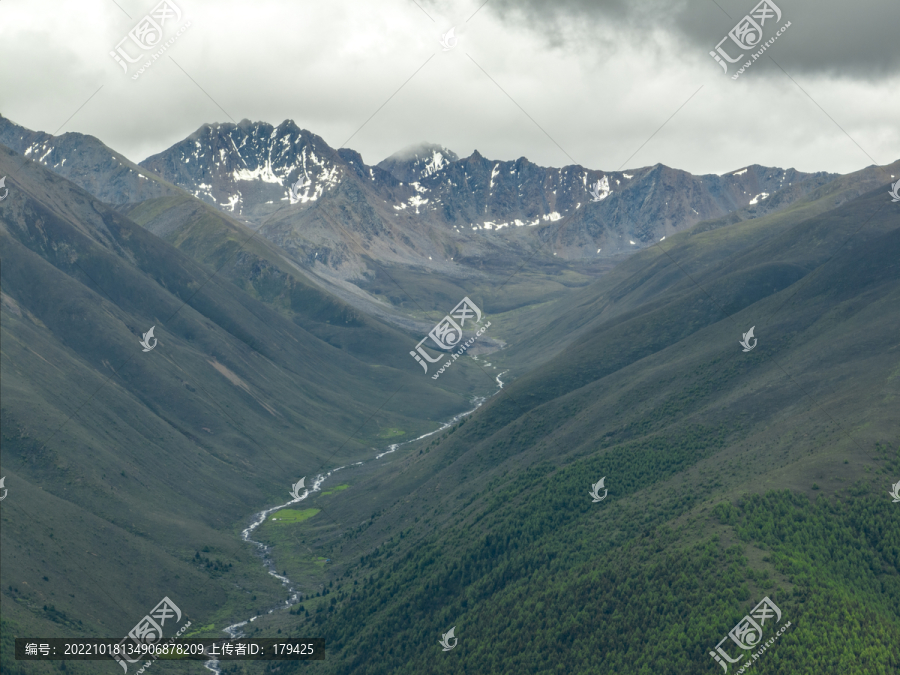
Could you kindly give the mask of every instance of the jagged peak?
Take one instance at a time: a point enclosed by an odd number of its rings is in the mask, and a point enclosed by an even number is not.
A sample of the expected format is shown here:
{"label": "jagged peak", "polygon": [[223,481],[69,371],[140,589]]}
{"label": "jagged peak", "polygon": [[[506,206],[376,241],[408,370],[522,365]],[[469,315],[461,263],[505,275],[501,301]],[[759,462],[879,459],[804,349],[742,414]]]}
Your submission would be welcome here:
{"label": "jagged peak", "polygon": [[299,132],[304,135],[313,136],[312,132],[309,131],[298,126],[293,119],[285,119],[282,123],[277,126],[276,129],[280,134],[284,132]]}
{"label": "jagged peak", "polygon": [[268,122],[262,121],[254,121],[244,118],[238,123],[205,123],[185,139],[185,142],[200,142],[211,139],[216,136],[231,136],[236,130],[239,136],[279,139],[289,135],[297,134],[299,140],[303,143],[311,143],[315,146],[323,149],[331,147],[323,139],[310,131],[300,127],[291,119],[287,119],[280,123],[277,127]]}

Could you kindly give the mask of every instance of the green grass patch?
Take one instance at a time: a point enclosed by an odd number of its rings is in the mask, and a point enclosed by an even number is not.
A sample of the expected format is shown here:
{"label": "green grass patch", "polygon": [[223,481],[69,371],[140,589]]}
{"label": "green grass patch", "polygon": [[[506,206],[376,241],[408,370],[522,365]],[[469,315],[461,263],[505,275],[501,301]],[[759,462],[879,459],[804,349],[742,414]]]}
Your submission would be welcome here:
{"label": "green grass patch", "polygon": [[293,524],[302,522],[311,518],[321,510],[314,508],[300,510],[290,509],[284,509],[277,512],[269,518],[269,522],[275,522],[279,524]]}
{"label": "green grass patch", "polygon": [[329,495],[339,491],[346,490],[349,486],[349,484],[342,484],[331,488],[321,493],[323,495]]}
{"label": "green grass patch", "polygon": [[204,634],[213,634],[215,631],[216,623],[212,623],[202,626],[197,626],[195,629],[193,628],[185,633],[181,637],[184,639],[198,636]]}
{"label": "green grass patch", "polygon": [[380,431],[378,438],[385,439],[406,435],[405,431],[399,428],[385,428]]}

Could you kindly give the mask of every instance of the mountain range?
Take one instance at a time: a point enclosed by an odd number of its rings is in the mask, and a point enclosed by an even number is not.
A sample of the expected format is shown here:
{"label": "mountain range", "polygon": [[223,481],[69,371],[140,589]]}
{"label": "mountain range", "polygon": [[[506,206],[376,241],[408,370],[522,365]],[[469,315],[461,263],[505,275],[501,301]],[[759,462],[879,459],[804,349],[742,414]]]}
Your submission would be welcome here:
{"label": "mountain range", "polygon": [[[0,667],[11,674],[62,671],[12,659],[13,636],[122,636],[165,595],[175,601],[195,623],[187,637],[221,637],[223,627],[255,617],[244,629],[249,637],[325,637],[328,657],[316,667],[331,674],[425,673],[719,672],[711,650],[765,596],[793,627],[752,665],[758,673],[891,673],[900,668],[900,520],[887,489],[900,479],[900,342],[900,211],[887,192],[900,162],[841,175],[749,166],[722,176],[696,176],[660,165],[617,172],[461,157],[441,145],[413,145],[374,166],[292,124],[205,125],[184,141],[137,164],[88,135],[33,132],[0,117],[0,172],[10,193],[0,204],[2,366],[0,428],[5,489],[0,532]],[[409,352],[464,296],[477,305],[491,329],[436,382],[424,374]],[[271,547],[272,565],[300,591],[300,603],[286,608],[287,591],[239,536],[255,513],[287,501],[292,484],[341,467],[307,500],[266,519],[253,536]],[[67,661],[66,673],[120,672],[114,663]],[[262,663],[231,661],[222,667],[230,674],[262,672]],[[431,436],[415,439],[479,403],[478,409]],[[199,663],[165,663],[170,672],[206,672]],[[152,325],[159,344],[145,353],[139,341]],[[609,495],[595,503],[588,491],[603,477]],[[738,342],[752,326],[758,343],[747,353]],[[445,653],[438,640],[453,628],[458,644]],[[300,672],[311,664],[281,662],[277,672]]]}
{"label": "mountain range", "polygon": [[464,159],[444,147],[426,143],[407,148],[372,166],[352,149],[332,149],[323,139],[288,120],[277,126],[244,120],[237,124],[207,124],[170,148],[133,166],[98,142],[75,133],[56,137],[29,131],[5,119],[0,121],[0,142],[96,192],[91,180],[109,185],[97,197],[117,205],[169,194],[172,184],[237,218],[306,264],[347,280],[371,274],[372,260],[419,267],[458,277],[489,260],[521,257],[523,250],[583,262],[609,258],[644,247],[702,221],[738,212],[746,219],[782,209],[837,176],[823,172],[812,174],[753,165],[722,175],[696,176],[661,165],[611,172],[574,165],[558,168],[540,167],[523,157],[513,161],[489,160],[476,151]]}

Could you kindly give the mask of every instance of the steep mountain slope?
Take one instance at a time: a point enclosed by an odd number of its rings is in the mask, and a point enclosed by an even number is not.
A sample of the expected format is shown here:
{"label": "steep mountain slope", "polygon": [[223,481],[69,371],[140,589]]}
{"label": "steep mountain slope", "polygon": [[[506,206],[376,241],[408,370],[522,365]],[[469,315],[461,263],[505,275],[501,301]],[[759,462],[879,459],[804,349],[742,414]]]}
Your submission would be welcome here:
{"label": "steep mountain slope", "polygon": [[[617,299],[623,305],[585,328],[569,348],[515,382],[463,423],[377,472],[346,475],[350,489],[319,499],[338,523],[310,518],[292,532],[325,547],[335,565],[325,596],[307,601],[305,614],[264,621],[255,630],[328,634],[337,652],[326,667],[332,673],[594,673],[600,665],[611,672],[719,672],[710,652],[763,597],[770,596],[793,628],[757,660],[726,639],[731,656],[763,673],[892,673],[900,664],[900,520],[887,490],[900,479],[900,427],[895,410],[900,390],[900,212],[881,187],[787,228],[775,220],[751,220],[668,241],[667,254],[643,251],[644,271],[599,280],[592,291],[605,302],[573,309],[601,313]],[[437,640],[455,625],[459,646],[444,654]],[[303,551],[283,543],[278,563],[293,565]],[[755,324],[758,343],[746,353],[737,342]],[[594,504],[588,490],[603,476],[608,495]],[[361,502],[376,513],[362,526]]]}
{"label": "steep mountain slope", "polygon": [[[788,266],[801,274],[813,269],[820,252],[818,237],[815,246],[803,241],[784,252],[777,249],[786,233],[802,223],[833,210],[884,184],[891,174],[900,173],[900,161],[884,167],[870,167],[839,178],[811,192],[787,208],[753,220],[753,214],[737,211],[723,218],[698,224],[695,228],[672,237],[624,261],[610,272],[605,282],[573,291],[551,307],[543,309],[543,321],[523,321],[521,334],[500,357],[500,361],[511,364],[543,362],[556,353],[559,347],[577,340],[582,331],[637,308],[646,309],[666,292],[677,290],[688,292],[697,289],[698,275],[724,274],[741,265],[731,257],[738,254],[753,255],[760,251],[767,253],[754,263],[763,271],[767,262],[786,259]],[[761,279],[757,287],[774,289],[792,281],[791,276],[782,279],[773,266],[770,277]],[[700,286],[714,298],[719,287],[714,282]],[[840,229],[823,235],[827,239],[843,236]]]}
{"label": "steep mountain slope", "polygon": [[[222,212],[186,194],[176,197],[152,199],[119,209],[131,219],[211,269],[222,269],[222,274],[240,288],[279,311],[296,323],[327,342],[369,360],[401,367],[408,365],[403,358],[406,353],[400,345],[410,340],[410,332],[417,334],[430,329],[433,322],[417,322],[398,316],[390,305],[373,302],[354,286],[337,286],[315,276],[314,270],[299,264],[287,256],[285,252]],[[403,328],[403,333],[377,320],[381,317]],[[355,308],[345,300],[365,308],[366,313]]]}
{"label": "steep mountain slope", "polygon": [[[115,161],[113,152],[94,139],[79,136],[79,144],[92,146],[92,153],[70,152],[69,137],[51,138],[0,119],[0,135],[21,152],[38,153],[49,168],[66,175],[201,262],[214,265],[243,239],[249,242],[237,265],[226,267],[227,278],[290,315],[296,313],[334,344],[359,344],[361,329],[337,338],[338,324],[362,328],[368,313],[418,335],[460,299],[453,288],[484,296],[503,288],[493,312],[510,312],[502,321],[505,330],[516,334],[531,327],[522,310],[529,305],[537,311],[562,292],[589,282],[635,251],[704,217],[754,218],[788,206],[833,177],[828,174],[809,175],[754,166],[723,176],[694,176],[659,166],[615,175],[576,167],[546,169],[522,160],[493,163],[477,153],[465,159],[438,145],[411,146],[371,168],[352,149],[332,150],[323,140],[287,121],[277,128],[245,120],[238,125],[206,125],[184,141],[138,165]],[[170,184],[163,175],[216,209],[203,209]],[[166,188],[165,195],[145,199],[147,180]],[[232,215],[261,230],[252,241]],[[113,164],[101,166],[97,159],[109,156]]]}
{"label": "steep mountain slope", "polygon": [[[292,482],[320,467],[350,462],[390,439],[423,432],[468,405],[467,392],[443,390],[421,376],[403,344],[385,356],[389,331],[373,320],[361,327],[379,348],[359,351],[337,348],[209,270],[68,181],[0,145],[0,175],[7,175],[8,196],[0,204],[0,258],[2,262],[2,456],[7,496],[2,507],[2,567],[16,585],[2,589],[5,633],[41,635],[122,635],[167,592],[187,612],[211,625],[232,613],[284,601],[285,589],[264,571],[236,535],[249,513],[286,498]],[[139,342],[153,325],[155,333],[146,352]],[[235,253],[232,249],[210,253],[217,261]],[[198,563],[200,548],[216,565]],[[350,340],[336,329],[335,342]],[[4,671],[12,655],[3,651]]]}

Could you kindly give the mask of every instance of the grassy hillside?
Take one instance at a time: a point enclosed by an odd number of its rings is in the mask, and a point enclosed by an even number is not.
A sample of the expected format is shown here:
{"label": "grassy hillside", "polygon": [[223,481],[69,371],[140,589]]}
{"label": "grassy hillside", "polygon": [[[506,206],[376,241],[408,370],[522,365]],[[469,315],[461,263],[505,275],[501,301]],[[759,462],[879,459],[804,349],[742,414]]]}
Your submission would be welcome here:
{"label": "grassy hillside", "polygon": [[[0,210],[0,258],[2,262],[2,405],[2,470],[9,494],[2,507],[2,671],[11,668],[8,635],[123,635],[166,594],[210,634],[217,634],[225,621],[284,602],[286,590],[264,570],[238,536],[251,513],[287,499],[290,485],[302,475],[367,456],[388,437],[401,440],[437,427],[436,422],[468,407],[468,391],[438,387],[418,372],[404,343],[394,343],[396,358],[385,358],[391,339],[401,335],[367,321],[364,339],[328,339],[305,328],[301,312],[288,316],[244,291],[60,177],[28,161],[6,182],[10,191]],[[318,332],[339,314],[329,313],[325,296],[317,290]],[[0,176],[22,159],[0,147]],[[138,341],[154,325],[158,346],[145,354]],[[69,672],[96,672],[109,664],[69,665]],[[215,261],[227,264],[227,250]]]}
{"label": "grassy hillside", "polygon": [[[709,295],[722,311],[720,317],[731,314],[769,294],[776,293],[823,262],[849,240],[855,230],[838,228],[836,219],[859,216],[858,226],[871,227],[865,220],[881,206],[886,207],[877,217],[880,221],[890,217],[889,200],[881,199],[890,174],[900,172],[900,161],[887,167],[873,167],[834,180],[783,210],[758,218],[744,221],[739,213],[718,220],[701,223],[627,259],[610,271],[601,282],[570,293],[545,309],[543,319],[522,325],[522,332],[496,360],[506,365],[541,363],[557,354],[559,346],[574,342],[582,332],[598,326],[623,313],[635,311],[646,312],[658,307],[666,292],[698,292]],[[855,207],[841,211],[840,207],[859,198],[863,193],[871,193],[870,211],[858,214]],[[728,277],[733,273],[740,275],[756,275],[757,279]]]}
{"label": "grassy hillside", "polygon": [[329,294],[307,277],[307,273],[272,244],[220,211],[184,193],[176,197],[164,197],[126,206],[121,209],[128,217],[171,244],[190,257],[214,270],[222,268],[225,277],[252,297],[271,306],[284,316],[329,343],[355,353],[362,351],[366,358],[395,366],[408,364],[401,358],[407,354],[396,345],[410,337],[376,321]]}
{"label": "grassy hillside", "polygon": [[[757,238],[757,245],[743,250],[733,242],[764,224],[751,220],[673,242],[666,260],[692,261],[691,280],[660,258],[625,279],[603,278],[592,290],[607,303],[581,307],[583,329],[565,350],[514,382],[470,418],[371,473],[348,474],[349,489],[310,502],[328,511],[270,532],[280,564],[292,565],[305,555],[297,541],[333,559],[326,573],[305,577],[318,594],[298,614],[260,619],[253,633],[327,636],[330,660],[286,669],[293,673],[313,667],[324,673],[715,673],[722,668],[708,654],[765,595],[772,598],[792,625],[751,667],[759,673],[894,673],[900,668],[900,515],[887,491],[900,479],[900,428],[896,406],[900,389],[900,215],[880,188],[836,208]],[[460,645],[445,654],[437,640],[454,625]],[[745,354],[737,341],[754,324],[759,343]],[[609,497],[594,504],[587,491],[604,476]]]}

